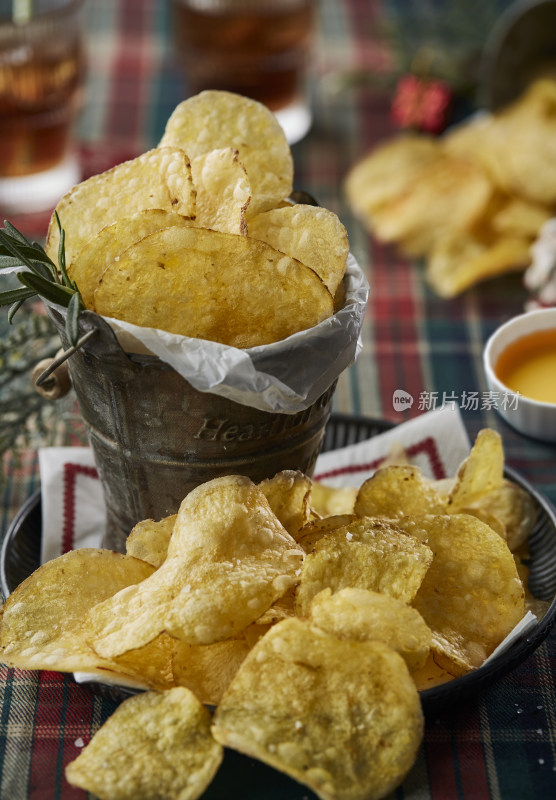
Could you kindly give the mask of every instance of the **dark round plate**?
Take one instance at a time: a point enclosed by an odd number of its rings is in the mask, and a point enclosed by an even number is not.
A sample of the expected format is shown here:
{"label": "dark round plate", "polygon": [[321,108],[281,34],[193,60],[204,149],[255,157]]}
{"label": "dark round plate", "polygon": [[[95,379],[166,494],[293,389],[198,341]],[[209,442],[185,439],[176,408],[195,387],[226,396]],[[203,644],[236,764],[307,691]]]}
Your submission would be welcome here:
{"label": "dark round plate", "polygon": [[[447,708],[487,687],[508,673],[529,656],[547,636],[556,619],[556,511],[549,501],[528,482],[513,470],[506,468],[505,475],[527,491],[534,500],[537,508],[538,520],[530,538],[530,566],[529,587],[534,597],[551,603],[546,614],[534,627],[515,639],[507,649],[473,672],[444,684],[421,692],[423,707],[427,713]],[[3,543],[0,555],[0,580],[2,591],[5,597],[40,565],[42,517],[40,491],[36,491],[22,507],[10,525]],[[329,451],[367,439],[392,427],[388,422],[361,417],[333,414],[326,428],[323,450]],[[134,692],[126,688],[94,683],[88,686],[117,701]]]}

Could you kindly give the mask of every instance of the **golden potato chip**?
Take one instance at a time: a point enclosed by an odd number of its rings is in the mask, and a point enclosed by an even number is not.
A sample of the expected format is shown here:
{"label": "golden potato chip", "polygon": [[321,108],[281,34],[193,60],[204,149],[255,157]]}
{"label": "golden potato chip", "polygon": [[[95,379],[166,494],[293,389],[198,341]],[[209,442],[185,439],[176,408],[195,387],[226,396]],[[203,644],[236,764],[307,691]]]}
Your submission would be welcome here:
{"label": "golden potato chip", "polygon": [[494,231],[505,237],[511,238],[516,236],[532,241],[536,238],[542,226],[554,213],[551,208],[533,203],[520,197],[510,197],[492,217],[490,223]]}
{"label": "golden potato chip", "polygon": [[[163,690],[175,686],[176,682],[173,669],[174,639],[162,632],[161,634],[144,646],[129,651],[112,659],[114,665],[113,669],[126,675],[137,684],[144,688],[158,690]],[[127,681],[121,681],[120,676],[109,676],[109,683],[121,684]],[[89,633],[82,626],[79,630],[80,637],[84,642]],[[107,677],[106,672],[101,674],[101,680],[106,683]],[[91,672],[87,668],[85,672]]]}
{"label": "golden potato chip", "polygon": [[252,191],[252,196],[249,211],[250,216],[275,207],[292,193],[293,161],[287,139],[274,114],[263,104],[230,92],[207,90],[185,100],[176,107],[167,122],[160,146],[180,147],[193,159],[215,149],[230,147],[237,149],[240,160],[245,167]]}
{"label": "golden potato chip", "polygon": [[534,81],[521,97],[506,108],[490,114],[476,115],[451,129],[435,141],[426,135],[398,136],[378,148],[352,169],[345,182],[348,201],[367,229],[383,241],[396,243],[406,255],[426,257],[426,280],[440,297],[451,298],[485,280],[513,271],[521,271],[531,263],[530,247],[544,222],[553,215],[556,202],[556,80],[547,77]]}
{"label": "golden potato chip", "polygon": [[298,543],[306,553],[312,552],[316,543],[326,536],[328,532],[344,527],[351,523],[357,522],[360,518],[354,514],[336,514],[309,521],[300,531],[297,537]]}
{"label": "golden potato chip", "polygon": [[256,622],[246,627],[241,635],[245,640],[251,649],[270,629],[273,623],[269,623],[261,624]]}
{"label": "golden potato chip", "polygon": [[482,159],[499,186],[511,194],[515,194],[534,203],[550,206],[556,202],[555,180],[556,176],[556,152],[554,142],[556,102],[556,82],[552,79],[541,79],[533,82],[519,98],[507,107],[490,116],[488,125],[483,132],[481,146],[477,151],[477,157]]}
{"label": "golden potato chip", "polygon": [[82,247],[68,266],[68,274],[77,284],[86,308],[92,309],[94,291],[105,269],[128,247],[147,235],[161,228],[192,224],[192,220],[171,211],[153,208],[140,211],[128,217],[122,217],[112,224],[108,224],[93,235]]}
{"label": "golden potato chip", "polygon": [[182,501],[164,562],[150,577],[97,605],[90,611],[86,625],[89,631],[89,641],[96,652],[107,657],[117,655],[146,644],[163,631],[190,644],[209,644],[233,637],[254,621],[295,583],[305,556],[274,515],[261,491],[247,478],[240,476],[224,476],[198,486]]}
{"label": "golden potato chip", "polygon": [[374,233],[381,241],[392,242],[413,239],[412,250],[415,255],[425,254],[440,238],[446,238],[452,231],[467,231],[481,216],[488,204],[493,192],[492,184],[482,167],[471,159],[440,153],[437,159],[401,194],[373,211],[371,222]]}
{"label": "golden potato chip", "polygon": [[337,639],[298,619],[291,619],[274,626],[255,646],[243,663],[215,713],[212,733],[220,743],[263,761],[309,787],[323,800],[376,800],[385,796],[401,782],[413,763],[423,735],[423,717],[418,694],[402,657],[381,642],[361,642]]}
{"label": "golden potato chip", "polygon": [[450,298],[455,296],[481,281],[514,271],[521,271],[531,263],[530,249],[531,241],[524,237],[507,235],[503,239],[486,241],[471,234],[456,233],[445,238],[439,239],[432,247],[425,274],[426,280],[434,291],[441,297]]}
{"label": "golden potato chip", "polygon": [[461,514],[422,517],[421,522],[426,528],[430,547],[435,554],[412,603],[433,632],[432,648],[438,664],[454,674],[461,674],[479,666],[524,615],[524,592],[513,557],[504,541],[489,526],[472,516]]}
{"label": "golden potato chip", "polygon": [[514,554],[514,559],[516,563],[516,568],[519,576],[523,583],[525,595],[524,600],[526,611],[535,614],[540,621],[549,609],[551,602],[546,600],[541,600],[533,595],[529,587],[530,570],[528,565],[525,564],[520,557]]}
{"label": "golden potato chip", "polygon": [[432,552],[427,545],[404,533],[395,526],[395,522],[382,519],[362,518],[343,527],[330,531],[314,545],[313,551],[306,556],[302,571],[296,599],[298,613],[303,616],[308,615],[310,601],[322,590],[328,588],[335,592],[346,587],[367,589],[388,594],[407,603],[413,599],[433,558]]}
{"label": "golden potato chip", "polygon": [[161,693],[148,692],[126,699],[108,719],[74,761],[66,766],[65,775],[70,784],[90,792],[102,800],[189,800],[195,800],[201,796],[216,774],[223,757],[222,747],[215,741],[210,732],[211,715],[188,689],[177,687]]}
{"label": "golden potato chip", "polygon": [[8,665],[29,669],[44,669],[65,672],[81,671],[95,673],[105,678],[120,679],[124,684],[127,679],[149,686],[164,687],[171,679],[171,656],[164,642],[154,642],[147,648],[135,650],[122,659],[103,659],[88,647],[82,622],[89,609],[124,588],[142,581],[153,573],[153,568],[148,564],[131,557],[107,550],[83,548],[69,552],[42,565],[14,590],[4,605],[0,631],[1,659]]}
{"label": "golden potato chip", "polygon": [[385,458],[380,463],[380,467],[384,468],[388,466],[401,466],[410,464],[410,460],[406,448],[399,442],[394,442],[391,446]]}
{"label": "golden potato chip", "polygon": [[296,332],[314,326],[333,313],[333,299],[323,283],[310,268],[274,250],[265,243],[245,237],[188,227],[175,227],[155,232],[129,248],[105,270],[93,297],[96,313],[144,326],[157,328],[173,333],[215,341],[242,348],[266,344],[283,339]]}
{"label": "golden potato chip", "polygon": [[313,481],[311,493],[311,505],[314,511],[319,515],[323,517],[353,513],[354,505],[358,489],[355,487],[333,487],[317,481]]}
{"label": "golden potato chip", "polygon": [[[77,185],[61,199],[56,207],[66,237],[65,241],[66,263],[70,264],[88,240],[104,227],[146,209],[160,209],[173,212],[181,216],[195,218],[195,193],[192,180],[190,163],[186,154],[177,147],[166,147],[148,151],[132,160],[121,163],[106,172],[93,176]],[[59,237],[58,227],[54,215],[50,222],[45,249],[50,258],[57,264]]]}
{"label": "golden potato chip", "polygon": [[448,507],[448,513],[460,513],[473,515],[486,524],[494,531],[506,542],[507,538],[506,527],[500,518],[485,508],[478,506],[473,506],[465,507],[455,510]]}
{"label": "golden potato chip", "polygon": [[308,477],[299,471],[291,470],[285,470],[278,473],[273,477],[260,482],[259,487],[267,499],[272,510],[291,536],[296,539],[300,530],[308,521],[310,517],[310,511],[309,500],[312,482]]}
{"label": "golden potato chip", "polygon": [[483,113],[481,114],[473,115],[459,124],[450,127],[438,141],[439,145],[443,151],[451,155],[470,157],[477,157],[481,160],[480,154],[486,140],[485,131],[492,125],[493,115],[489,113]]}
{"label": "golden potato chip", "polygon": [[345,284],[343,279],[339,284],[334,295],[334,308],[335,312],[336,312],[344,308],[346,301],[347,296]]}
{"label": "golden potato chip", "polygon": [[239,160],[237,151],[233,148],[220,148],[200,155],[193,159],[191,164],[193,180],[196,190],[196,217],[195,224],[201,227],[239,235],[247,235],[245,216],[251,199],[251,187],[244,166]]}
{"label": "golden potato chip", "polygon": [[359,489],[354,507],[355,513],[361,516],[383,516],[392,519],[405,516],[416,516],[427,514],[443,513],[445,509],[445,502],[435,489],[433,484],[427,480],[417,466],[407,465],[392,465],[377,470],[373,476],[365,481]]}
{"label": "golden potato chip", "polygon": [[294,585],[266,611],[257,619],[256,624],[260,626],[273,624],[287,618],[295,616],[295,606],[296,588]]}
{"label": "golden potato chip", "polygon": [[453,680],[455,676],[451,674],[445,669],[437,664],[434,659],[435,654],[431,651],[424,665],[411,673],[412,678],[419,692],[425,691]]}
{"label": "golden potato chip", "polygon": [[475,510],[485,511],[495,516],[504,526],[508,548],[515,553],[520,547],[526,543],[537,521],[537,511],[535,502],[531,495],[512,481],[504,479],[500,485],[490,490],[475,501]]}
{"label": "golden potato chip", "polygon": [[409,186],[427,169],[436,163],[441,151],[437,140],[432,137],[409,134],[386,140],[353,166],[345,179],[344,188],[348,202],[354,212],[367,226],[372,225],[372,215],[375,210],[404,194]]}
{"label": "golden potato chip", "polygon": [[[504,478],[504,453],[501,435],[496,431],[488,427],[479,431],[474,442],[469,455],[458,468],[454,484],[448,497],[448,506],[451,513],[462,508],[471,506],[488,493],[502,485]],[[436,513],[432,511],[424,513]]]}
{"label": "golden potato chip", "polygon": [[249,236],[264,241],[276,249],[312,268],[320,277],[331,293],[334,296],[344,276],[349,249],[349,243],[346,230],[335,213],[324,208],[301,204],[268,210],[250,219],[248,229]]}
{"label": "golden potato chip", "polygon": [[169,542],[177,515],[172,514],[156,522],[152,519],[144,520],[136,524],[126,539],[126,553],[148,563],[157,568],[162,564],[166,557]]}
{"label": "golden potato chip", "polygon": [[326,632],[340,639],[354,639],[358,641],[381,641],[400,653],[411,672],[423,667],[429,654],[432,635],[430,630],[417,610],[388,594],[382,594],[364,589],[344,588],[334,594],[328,589],[323,590],[312,599],[309,610],[309,621]]}
{"label": "golden potato chip", "polygon": [[206,645],[192,645],[176,640],[174,644],[173,667],[173,674],[176,685],[184,686],[191,690],[200,701],[209,705],[219,705],[223,695],[249,651],[251,647],[245,639],[240,637]]}

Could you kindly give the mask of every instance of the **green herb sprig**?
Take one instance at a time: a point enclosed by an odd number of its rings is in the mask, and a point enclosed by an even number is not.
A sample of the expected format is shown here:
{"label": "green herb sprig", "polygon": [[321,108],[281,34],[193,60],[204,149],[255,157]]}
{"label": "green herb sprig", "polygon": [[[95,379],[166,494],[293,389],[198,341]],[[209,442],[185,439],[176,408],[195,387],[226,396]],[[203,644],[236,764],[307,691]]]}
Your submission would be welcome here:
{"label": "green herb sprig", "polygon": [[60,235],[58,254],[58,266],[53,262],[40,244],[30,241],[8,221],[4,221],[4,228],[0,228],[0,271],[15,267],[24,267],[14,275],[23,286],[0,293],[0,306],[9,305],[8,318],[11,323],[15,314],[26,301],[38,297],[44,300],[67,308],[65,328],[67,337],[73,348],[77,346],[79,335],[79,314],[85,307],[76,283],[70,279],[66,269],[65,248],[65,233],[61,225],[58,213],[54,212]]}

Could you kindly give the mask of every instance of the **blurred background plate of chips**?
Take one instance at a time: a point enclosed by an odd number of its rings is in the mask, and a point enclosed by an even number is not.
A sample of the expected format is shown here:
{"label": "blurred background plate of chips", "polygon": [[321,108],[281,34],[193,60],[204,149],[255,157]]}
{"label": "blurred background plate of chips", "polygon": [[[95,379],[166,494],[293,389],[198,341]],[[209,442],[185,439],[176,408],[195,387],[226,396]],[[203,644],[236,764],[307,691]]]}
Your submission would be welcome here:
{"label": "blurred background plate of chips", "polygon": [[396,244],[408,256],[425,258],[425,278],[433,290],[442,297],[450,298],[483,281],[511,271],[523,271],[531,262],[531,248],[543,225],[556,211],[556,80],[548,75],[536,79],[510,104],[491,112],[481,112],[465,120],[438,138],[425,134],[400,134],[378,146],[351,169],[344,184],[347,201],[366,229],[380,241]]}

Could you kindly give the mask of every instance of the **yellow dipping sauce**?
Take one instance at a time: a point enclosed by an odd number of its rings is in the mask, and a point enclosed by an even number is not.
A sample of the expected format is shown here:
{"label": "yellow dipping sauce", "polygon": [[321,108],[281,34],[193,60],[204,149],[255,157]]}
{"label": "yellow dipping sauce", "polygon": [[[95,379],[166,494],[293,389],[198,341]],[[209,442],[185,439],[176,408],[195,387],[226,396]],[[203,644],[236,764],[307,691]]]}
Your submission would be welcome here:
{"label": "yellow dipping sauce", "polygon": [[513,391],[517,392],[531,399],[542,402],[556,404],[556,329],[545,329],[528,334],[509,344],[500,355],[495,365],[494,370],[500,381]]}

